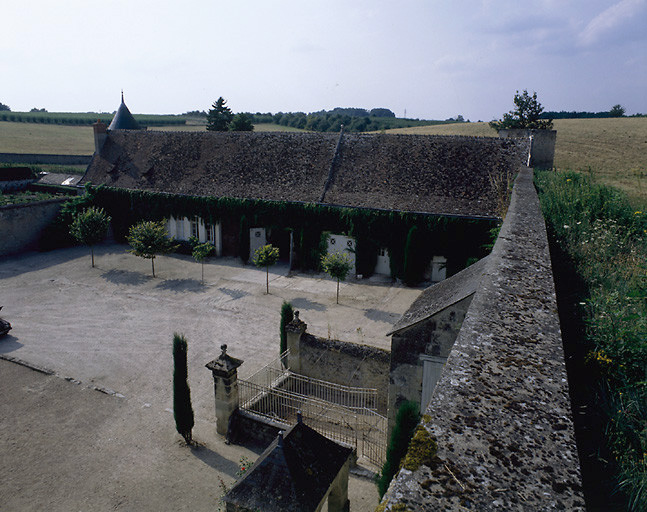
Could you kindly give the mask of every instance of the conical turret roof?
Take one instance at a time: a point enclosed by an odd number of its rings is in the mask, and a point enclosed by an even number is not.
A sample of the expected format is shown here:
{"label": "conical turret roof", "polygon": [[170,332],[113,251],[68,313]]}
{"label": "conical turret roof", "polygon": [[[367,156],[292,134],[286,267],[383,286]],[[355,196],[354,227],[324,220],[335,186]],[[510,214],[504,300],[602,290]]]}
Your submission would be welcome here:
{"label": "conical turret roof", "polygon": [[140,130],[141,128],[125,104],[122,90],[121,103],[113,119],[108,128],[108,130]]}

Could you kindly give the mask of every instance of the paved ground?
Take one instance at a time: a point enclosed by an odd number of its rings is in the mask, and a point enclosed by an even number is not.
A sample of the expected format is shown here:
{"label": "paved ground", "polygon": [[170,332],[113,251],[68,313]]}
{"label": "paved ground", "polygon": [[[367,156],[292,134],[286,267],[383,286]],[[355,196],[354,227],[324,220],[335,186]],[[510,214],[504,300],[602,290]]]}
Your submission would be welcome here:
{"label": "paved ground", "polygon": [[[313,334],[384,347],[390,346],[385,334],[420,292],[374,280],[342,283],[340,305],[335,305],[335,283],[323,275],[287,275],[287,267],[277,267],[270,274],[270,295],[265,295],[265,273],[231,259],[214,259],[205,266],[205,285],[200,284],[200,266],[189,257],[175,255],[156,259],[156,278],[151,277],[150,262],[128,254],[124,245],[105,245],[95,251],[96,268],[91,268],[89,255],[85,247],[0,259],[0,300],[3,316],[14,325],[10,335],[0,340],[0,352],[54,370],[58,376],[75,378],[81,385],[42,375],[4,361],[0,367],[0,454],[0,496],[11,496],[2,506],[2,510],[181,510],[186,501],[192,510],[212,510],[219,493],[218,476],[231,483],[240,456],[256,457],[244,448],[225,445],[215,433],[211,373],[203,366],[219,354],[221,343],[228,343],[230,354],[245,360],[239,375],[248,376],[278,355],[278,326],[281,301],[290,299]],[[171,415],[172,333],[183,332],[189,341],[189,379],[196,418],[195,437],[205,446],[191,451],[179,443]],[[378,500],[372,483],[354,477],[351,482],[352,510],[372,510]],[[120,399],[88,389],[88,385],[109,388],[124,396]]]}

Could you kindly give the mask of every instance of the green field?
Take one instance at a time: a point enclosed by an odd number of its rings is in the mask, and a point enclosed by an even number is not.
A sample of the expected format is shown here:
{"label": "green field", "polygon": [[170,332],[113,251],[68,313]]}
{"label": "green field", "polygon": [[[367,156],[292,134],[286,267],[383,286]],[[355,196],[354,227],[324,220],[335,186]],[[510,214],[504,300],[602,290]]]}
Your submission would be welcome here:
{"label": "green field", "polygon": [[[589,172],[600,182],[618,187],[627,193],[634,204],[647,205],[647,118],[610,118],[606,119],[584,119],[556,120],[554,124],[557,134],[555,165],[560,170],[571,170]],[[94,146],[92,129],[88,126],[68,126],[44,124],[8,122],[0,122],[0,152],[72,154],[92,154]],[[484,136],[496,136],[496,132],[485,123],[458,123],[452,124],[406,128],[388,130],[387,133],[457,135]],[[158,127],[150,129],[170,131],[205,131],[204,124],[189,122],[185,125]],[[298,131],[297,129],[271,124],[259,124],[254,126],[256,131]]]}

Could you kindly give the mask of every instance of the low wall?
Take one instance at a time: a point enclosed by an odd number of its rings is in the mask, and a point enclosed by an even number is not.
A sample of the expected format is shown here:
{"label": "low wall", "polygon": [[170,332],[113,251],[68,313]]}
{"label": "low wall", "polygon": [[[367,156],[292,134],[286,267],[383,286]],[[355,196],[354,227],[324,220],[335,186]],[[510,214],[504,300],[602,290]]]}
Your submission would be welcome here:
{"label": "low wall", "polygon": [[309,377],[347,386],[378,389],[378,412],[386,415],[389,378],[390,352],[374,347],[316,337],[305,332],[300,338],[300,373]]}
{"label": "low wall", "polygon": [[62,204],[70,198],[64,198],[30,203],[4,206],[0,206],[0,255],[7,255],[37,248],[41,234],[45,227],[52,222],[57,215]]}
{"label": "low wall", "polygon": [[493,251],[425,415],[415,435],[405,464],[391,484],[378,510],[527,510],[538,511],[559,510],[584,511],[579,461],[575,442],[567,379],[546,230],[529,169],[524,169],[516,180],[509,209]]}
{"label": "low wall", "polygon": [[0,162],[5,163],[38,164],[69,165],[89,165],[93,155],[69,155],[47,154],[33,154],[11,153],[0,153]]}

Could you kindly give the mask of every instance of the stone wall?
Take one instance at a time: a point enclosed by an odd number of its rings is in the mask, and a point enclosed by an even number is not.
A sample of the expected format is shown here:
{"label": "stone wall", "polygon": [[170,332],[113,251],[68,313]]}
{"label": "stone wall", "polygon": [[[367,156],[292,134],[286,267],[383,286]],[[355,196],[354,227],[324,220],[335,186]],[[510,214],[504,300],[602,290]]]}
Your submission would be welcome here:
{"label": "stone wall", "polygon": [[388,407],[389,433],[394,426],[397,410],[404,401],[413,401],[421,404],[423,380],[423,362],[421,355],[435,356],[446,359],[449,355],[453,346],[472,299],[471,295],[437,313],[431,318],[393,335],[392,339],[391,352]]}
{"label": "stone wall", "polygon": [[38,164],[69,165],[88,165],[92,159],[92,155],[68,155],[46,154],[33,154],[11,153],[0,153],[0,162],[5,163]]}
{"label": "stone wall", "polygon": [[63,198],[24,204],[0,206],[0,255],[7,255],[37,248],[41,234],[45,227],[52,222],[58,213],[62,204],[69,198]]}
{"label": "stone wall", "polygon": [[543,169],[552,169],[554,164],[554,159],[556,139],[556,130],[524,129],[504,129],[498,131],[499,136],[503,138],[515,138],[528,139],[532,137],[530,148],[530,159],[528,163],[531,167]]}
{"label": "stone wall", "polygon": [[309,377],[347,386],[356,387],[372,388],[378,390],[378,410],[381,414],[385,414],[387,409],[387,402],[390,353],[385,350],[364,345],[321,338],[306,333],[301,336],[300,345],[300,373]]}
{"label": "stone wall", "polygon": [[524,169],[517,178],[507,216],[439,382],[412,442],[403,467],[393,481],[378,510],[454,511],[465,510],[557,510],[584,511],[580,469],[575,439],[564,356],[546,231],[530,169]]}

